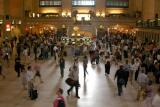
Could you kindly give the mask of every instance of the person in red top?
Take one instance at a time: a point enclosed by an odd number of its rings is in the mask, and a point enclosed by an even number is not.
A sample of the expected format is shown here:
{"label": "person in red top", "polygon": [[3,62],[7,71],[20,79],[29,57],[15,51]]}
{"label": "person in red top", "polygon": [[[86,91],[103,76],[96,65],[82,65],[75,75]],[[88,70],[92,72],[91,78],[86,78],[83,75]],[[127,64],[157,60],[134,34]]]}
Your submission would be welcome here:
{"label": "person in red top", "polygon": [[63,92],[63,89],[59,88],[56,93],[57,95],[57,96],[53,102],[53,107],[66,107],[65,101],[63,95],[62,96]]}

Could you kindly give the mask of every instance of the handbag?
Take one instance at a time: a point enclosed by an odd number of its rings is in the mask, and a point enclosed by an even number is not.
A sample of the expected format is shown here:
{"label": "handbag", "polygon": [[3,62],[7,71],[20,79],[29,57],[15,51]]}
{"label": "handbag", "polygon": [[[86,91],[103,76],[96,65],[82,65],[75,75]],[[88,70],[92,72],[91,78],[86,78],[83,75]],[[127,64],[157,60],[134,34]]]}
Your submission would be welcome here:
{"label": "handbag", "polygon": [[75,81],[73,79],[69,78],[68,78],[64,81],[70,86],[74,86],[75,85]]}

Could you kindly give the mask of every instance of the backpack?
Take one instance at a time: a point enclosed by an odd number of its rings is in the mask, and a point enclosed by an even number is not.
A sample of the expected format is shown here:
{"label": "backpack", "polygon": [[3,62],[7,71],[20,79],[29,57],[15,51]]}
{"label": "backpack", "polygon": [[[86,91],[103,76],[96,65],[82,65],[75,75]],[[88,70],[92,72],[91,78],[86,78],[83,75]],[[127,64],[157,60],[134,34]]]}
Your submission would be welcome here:
{"label": "backpack", "polygon": [[118,80],[118,82],[120,85],[124,85],[125,83],[124,78],[123,80],[122,78]]}
{"label": "backpack", "polygon": [[62,100],[58,100],[58,106],[56,107],[65,107],[65,102],[61,99]]}

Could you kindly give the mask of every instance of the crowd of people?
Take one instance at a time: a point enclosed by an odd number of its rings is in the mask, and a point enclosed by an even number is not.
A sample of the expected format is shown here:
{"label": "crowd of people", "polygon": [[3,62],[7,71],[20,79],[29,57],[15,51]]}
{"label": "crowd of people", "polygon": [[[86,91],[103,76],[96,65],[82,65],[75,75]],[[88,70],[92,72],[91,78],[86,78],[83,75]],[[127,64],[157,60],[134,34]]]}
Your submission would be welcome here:
{"label": "crowd of people", "polygon": [[[83,65],[84,79],[87,78],[88,71],[87,68],[89,61],[94,65],[99,65],[97,64],[103,63],[105,68],[104,74],[106,78],[110,78],[110,70],[111,66],[119,67],[117,71],[116,71],[114,79],[117,79],[116,83],[117,83],[118,96],[120,96],[124,93],[123,90],[123,86],[127,87],[128,83],[132,85],[137,85],[138,87],[136,101],[143,101],[145,107],[159,107],[160,105],[160,48],[154,41],[146,42],[147,41],[139,42],[136,37],[125,33],[115,32],[107,33],[99,39],[93,41],[89,46],[83,45],[81,47],[77,47],[82,51],[76,51],[77,46],[69,46],[72,50],[71,49],[72,54],[67,53],[68,46],[66,46],[59,40],[57,40],[55,36],[50,33],[42,34],[44,35],[29,34],[22,36],[17,39],[16,37],[11,40],[7,40],[2,43],[0,50],[1,57],[0,60],[0,74],[5,80],[6,76],[3,72],[4,67],[2,63],[5,62],[9,67],[11,58],[15,58],[14,69],[17,73],[17,77],[22,77],[22,84],[24,89],[28,89],[29,95],[31,97],[31,91],[34,87],[34,81],[37,76],[42,84],[43,81],[41,73],[41,69],[37,62],[40,60],[44,60],[44,61],[53,57],[55,62],[60,69],[60,74],[62,79],[64,77],[65,61],[65,57],[71,55],[72,59],[74,59],[73,64],[70,66],[68,78],[66,79],[66,83],[71,87],[67,91],[68,96],[75,86],[76,98],[80,98],[78,91],[80,86],[79,79],[79,59],[82,59]],[[65,107],[65,101],[63,95],[63,89],[59,88],[57,92],[58,97],[54,100],[54,107],[59,107],[59,104],[64,105],[61,107]],[[155,87],[159,87],[156,93],[153,89],[153,84]],[[32,61],[34,59],[36,64],[32,65]],[[14,54],[14,49],[16,50],[16,54]]]}

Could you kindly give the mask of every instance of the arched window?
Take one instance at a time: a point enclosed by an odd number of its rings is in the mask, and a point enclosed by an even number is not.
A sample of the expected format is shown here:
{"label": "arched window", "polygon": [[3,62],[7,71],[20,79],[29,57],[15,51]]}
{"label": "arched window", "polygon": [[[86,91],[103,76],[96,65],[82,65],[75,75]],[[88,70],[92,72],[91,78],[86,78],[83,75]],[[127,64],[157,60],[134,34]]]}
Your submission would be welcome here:
{"label": "arched window", "polygon": [[57,6],[61,6],[62,4],[62,0],[39,0],[39,6],[42,7],[52,7],[53,5],[53,7]]}
{"label": "arched window", "polygon": [[95,6],[95,0],[72,0],[72,6]]}
{"label": "arched window", "polygon": [[121,8],[128,8],[129,6],[129,0],[106,0],[106,6],[108,7]]}

